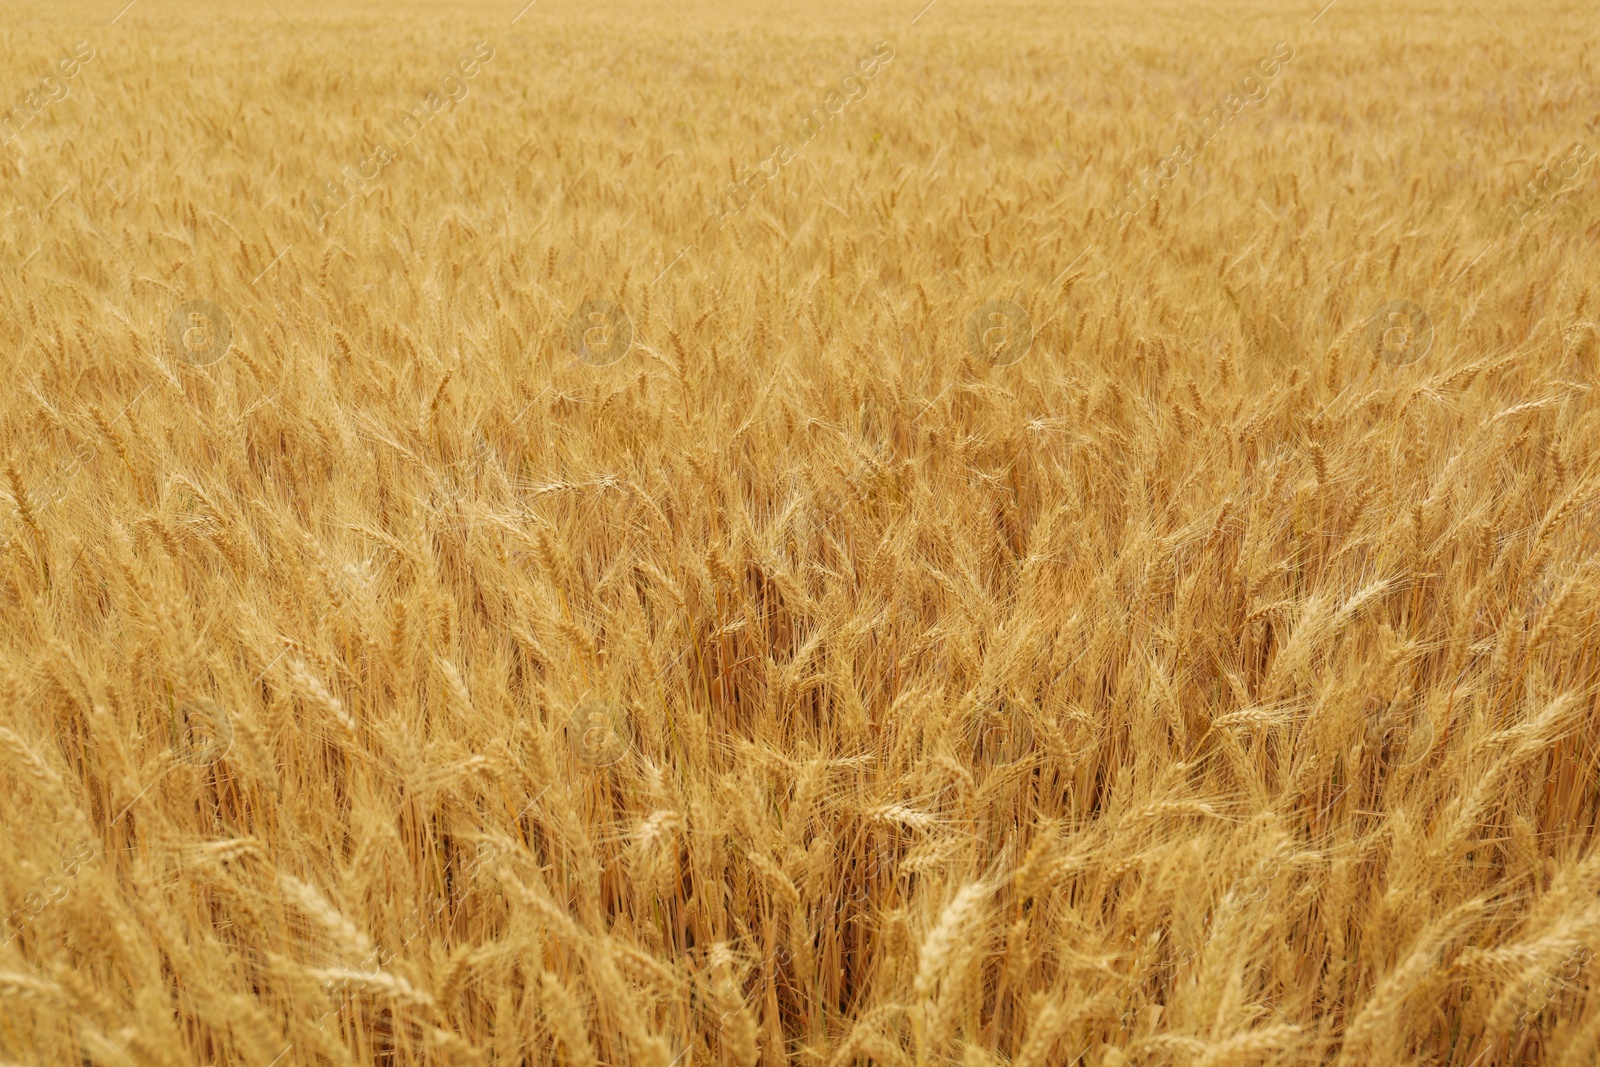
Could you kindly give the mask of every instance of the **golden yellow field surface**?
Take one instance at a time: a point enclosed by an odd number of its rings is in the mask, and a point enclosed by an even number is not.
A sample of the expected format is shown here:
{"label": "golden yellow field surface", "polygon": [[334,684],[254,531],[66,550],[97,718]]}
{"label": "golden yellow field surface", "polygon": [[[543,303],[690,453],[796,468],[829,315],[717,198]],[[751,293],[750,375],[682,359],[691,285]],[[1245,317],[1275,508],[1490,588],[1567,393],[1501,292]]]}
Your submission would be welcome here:
{"label": "golden yellow field surface", "polygon": [[0,7],[0,955],[0,1065],[399,1064],[1225,1067],[1235,1065],[1596,1065],[1600,1044],[1600,104],[1600,19],[1579,0],[1199,4],[952,0],[781,5],[688,0],[72,2]]}

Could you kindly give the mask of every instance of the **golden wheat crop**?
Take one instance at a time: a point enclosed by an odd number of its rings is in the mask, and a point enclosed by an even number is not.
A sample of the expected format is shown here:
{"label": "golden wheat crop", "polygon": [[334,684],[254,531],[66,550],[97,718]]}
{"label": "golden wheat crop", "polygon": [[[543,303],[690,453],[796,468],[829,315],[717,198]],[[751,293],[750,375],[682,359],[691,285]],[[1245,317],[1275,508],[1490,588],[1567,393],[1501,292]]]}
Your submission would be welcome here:
{"label": "golden wheat crop", "polygon": [[705,0],[71,2],[0,9],[0,340],[6,385],[0,400],[0,1064],[446,1064],[1210,1067],[1301,1064],[1594,1067],[1600,1042],[1600,417],[1600,99],[1593,6],[1577,0],[1150,4],[985,0],[743,5]]}

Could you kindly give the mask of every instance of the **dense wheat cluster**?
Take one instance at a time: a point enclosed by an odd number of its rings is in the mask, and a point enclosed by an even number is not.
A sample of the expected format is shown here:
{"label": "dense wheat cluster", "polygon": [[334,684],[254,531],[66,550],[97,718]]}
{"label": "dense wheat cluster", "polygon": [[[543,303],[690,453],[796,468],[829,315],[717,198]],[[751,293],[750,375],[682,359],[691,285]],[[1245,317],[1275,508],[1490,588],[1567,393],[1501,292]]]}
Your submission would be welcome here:
{"label": "dense wheat cluster", "polygon": [[962,0],[740,5],[721,0],[74,2],[0,12],[0,343],[6,387],[0,398],[0,1062],[10,1065],[387,1064],[1226,1067],[1287,1064],[1594,1065],[1600,1040],[1600,417],[1600,58],[1593,7],[1577,0],[1177,4]]}

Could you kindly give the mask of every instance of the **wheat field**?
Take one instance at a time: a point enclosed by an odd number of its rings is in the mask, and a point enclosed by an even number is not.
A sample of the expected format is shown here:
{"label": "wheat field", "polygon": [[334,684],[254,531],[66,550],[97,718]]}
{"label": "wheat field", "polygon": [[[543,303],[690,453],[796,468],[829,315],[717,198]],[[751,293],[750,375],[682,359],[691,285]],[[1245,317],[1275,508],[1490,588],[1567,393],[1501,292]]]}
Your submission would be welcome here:
{"label": "wheat field", "polygon": [[1114,3],[1098,0],[877,0],[800,6],[694,0],[64,2],[0,6],[0,352],[0,907],[0,1065],[395,1064],[1224,1067],[1228,1065],[1596,1065],[1600,1044],[1600,224],[1600,22],[1581,0]]}

